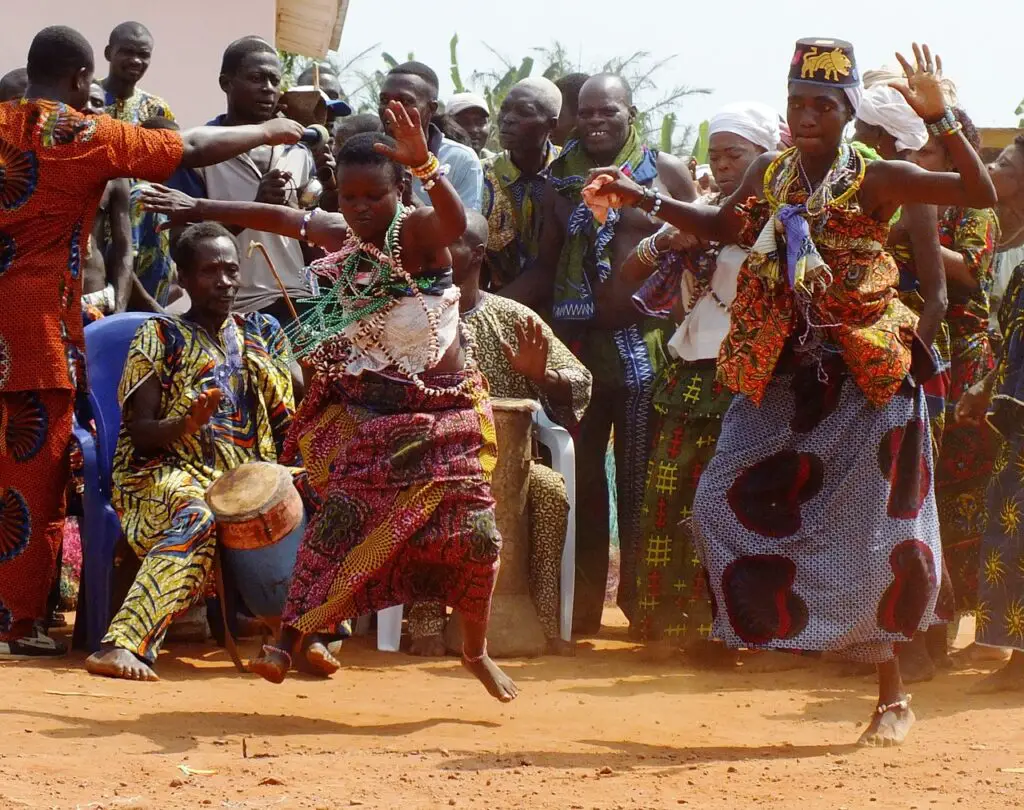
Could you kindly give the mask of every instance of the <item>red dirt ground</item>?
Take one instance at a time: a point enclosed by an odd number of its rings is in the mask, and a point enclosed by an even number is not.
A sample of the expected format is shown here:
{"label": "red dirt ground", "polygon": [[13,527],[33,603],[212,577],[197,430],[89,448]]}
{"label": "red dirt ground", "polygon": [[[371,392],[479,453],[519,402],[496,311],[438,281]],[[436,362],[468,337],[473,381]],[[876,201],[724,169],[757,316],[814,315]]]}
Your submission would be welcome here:
{"label": "red dirt ground", "polygon": [[1008,808],[1024,802],[1024,774],[1005,769],[1024,769],[1024,697],[976,697],[965,694],[980,672],[950,674],[914,689],[919,723],[906,747],[896,751],[864,750],[852,746],[874,706],[873,680],[839,677],[829,666],[772,675],[694,672],[681,666],[644,664],[619,623],[596,640],[582,643],[577,658],[506,662],[523,693],[510,707],[496,703],[451,660],[428,661],[374,651],[366,638],[347,643],[342,653],[345,668],[328,683],[294,676],[278,687],[235,672],[224,652],[211,646],[174,646],[159,659],[160,683],[139,685],[87,676],[78,655],[59,662],[0,665],[0,689],[5,696],[0,734],[0,808],[425,808],[558,808],[564,810],[700,807],[875,808]]}

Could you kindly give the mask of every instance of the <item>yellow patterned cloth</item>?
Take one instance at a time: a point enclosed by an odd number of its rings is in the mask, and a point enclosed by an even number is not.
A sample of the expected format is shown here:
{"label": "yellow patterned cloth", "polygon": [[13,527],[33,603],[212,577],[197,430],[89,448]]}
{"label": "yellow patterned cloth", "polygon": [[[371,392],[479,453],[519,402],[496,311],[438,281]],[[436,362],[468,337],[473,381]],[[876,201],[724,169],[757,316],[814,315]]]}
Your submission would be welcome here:
{"label": "yellow patterned cloth", "polygon": [[[217,340],[196,324],[183,318],[153,318],[140,326],[130,348],[118,394],[125,414],[115,456],[113,504],[120,517],[126,539],[143,564],[104,641],[128,650],[153,662],[172,618],[188,609],[201,594],[212,565],[216,541],[214,517],[205,503],[205,491],[220,475],[244,463],[257,460],[276,462],[294,411],[288,346],[280,326],[269,316],[255,313],[230,317]],[[159,452],[148,456],[136,450],[125,426],[131,413],[132,395],[145,381],[154,376],[160,381],[161,400],[157,415],[160,419],[182,418],[202,392],[218,387],[224,394],[218,411],[198,433],[185,436]]]}

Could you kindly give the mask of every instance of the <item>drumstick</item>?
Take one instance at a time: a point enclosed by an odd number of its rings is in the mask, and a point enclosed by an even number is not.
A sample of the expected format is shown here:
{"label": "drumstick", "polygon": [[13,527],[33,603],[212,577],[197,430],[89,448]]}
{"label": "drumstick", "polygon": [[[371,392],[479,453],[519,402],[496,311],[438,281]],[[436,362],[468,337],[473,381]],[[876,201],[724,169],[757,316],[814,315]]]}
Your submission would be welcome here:
{"label": "drumstick", "polygon": [[299,317],[295,308],[278,273],[274,264],[265,247],[261,242],[255,240],[250,242],[247,252],[247,258],[251,258],[254,250],[259,249],[268,265],[271,272],[281,292],[288,309],[293,319],[298,322]]}

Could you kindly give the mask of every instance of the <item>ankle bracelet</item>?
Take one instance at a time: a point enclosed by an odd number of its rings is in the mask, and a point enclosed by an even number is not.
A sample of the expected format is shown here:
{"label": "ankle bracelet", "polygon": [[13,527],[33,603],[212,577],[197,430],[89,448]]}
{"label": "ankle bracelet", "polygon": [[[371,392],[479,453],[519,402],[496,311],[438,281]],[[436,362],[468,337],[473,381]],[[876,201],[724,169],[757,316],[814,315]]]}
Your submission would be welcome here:
{"label": "ankle bracelet", "polygon": [[896,710],[907,711],[910,705],[912,696],[908,694],[898,701],[888,704],[878,704],[876,711],[880,716],[890,711]]}

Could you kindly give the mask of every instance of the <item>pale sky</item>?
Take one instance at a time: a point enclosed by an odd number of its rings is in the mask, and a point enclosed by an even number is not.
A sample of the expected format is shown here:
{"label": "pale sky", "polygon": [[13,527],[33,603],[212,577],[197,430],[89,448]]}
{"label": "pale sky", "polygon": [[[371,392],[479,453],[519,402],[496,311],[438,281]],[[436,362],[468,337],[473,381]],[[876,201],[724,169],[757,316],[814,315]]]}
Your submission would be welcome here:
{"label": "pale sky", "polygon": [[[1024,38],[1024,0],[846,0],[714,0],[696,3],[679,0],[585,0],[578,2],[560,0],[352,0],[340,47],[343,58],[378,42],[401,61],[411,51],[440,75],[443,98],[451,92],[448,46],[452,34],[458,32],[463,81],[467,82],[473,70],[496,69],[499,61],[485,48],[485,42],[517,63],[532,48],[560,40],[586,69],[641,48],[658,57],[678,55],[659,75],[666,90],[676,84],[713,88],[713,95],[690,98],[680,110],[681,121],[694,124],[709,117],[720,105],[754,99],[784,110],[787,72],[795,41],[803,36],[843,38],[853,43],[861,72],[895,62],[894,51],[910,54],[912,41],[926,42],[942,55],[947,76],[956,81],[961,102],[978,126],[1017,126],[1014,110],[1024,95],[1024,72],[1019,69]],[[380,62],[374,57],[363,64],[375,68]]]}

